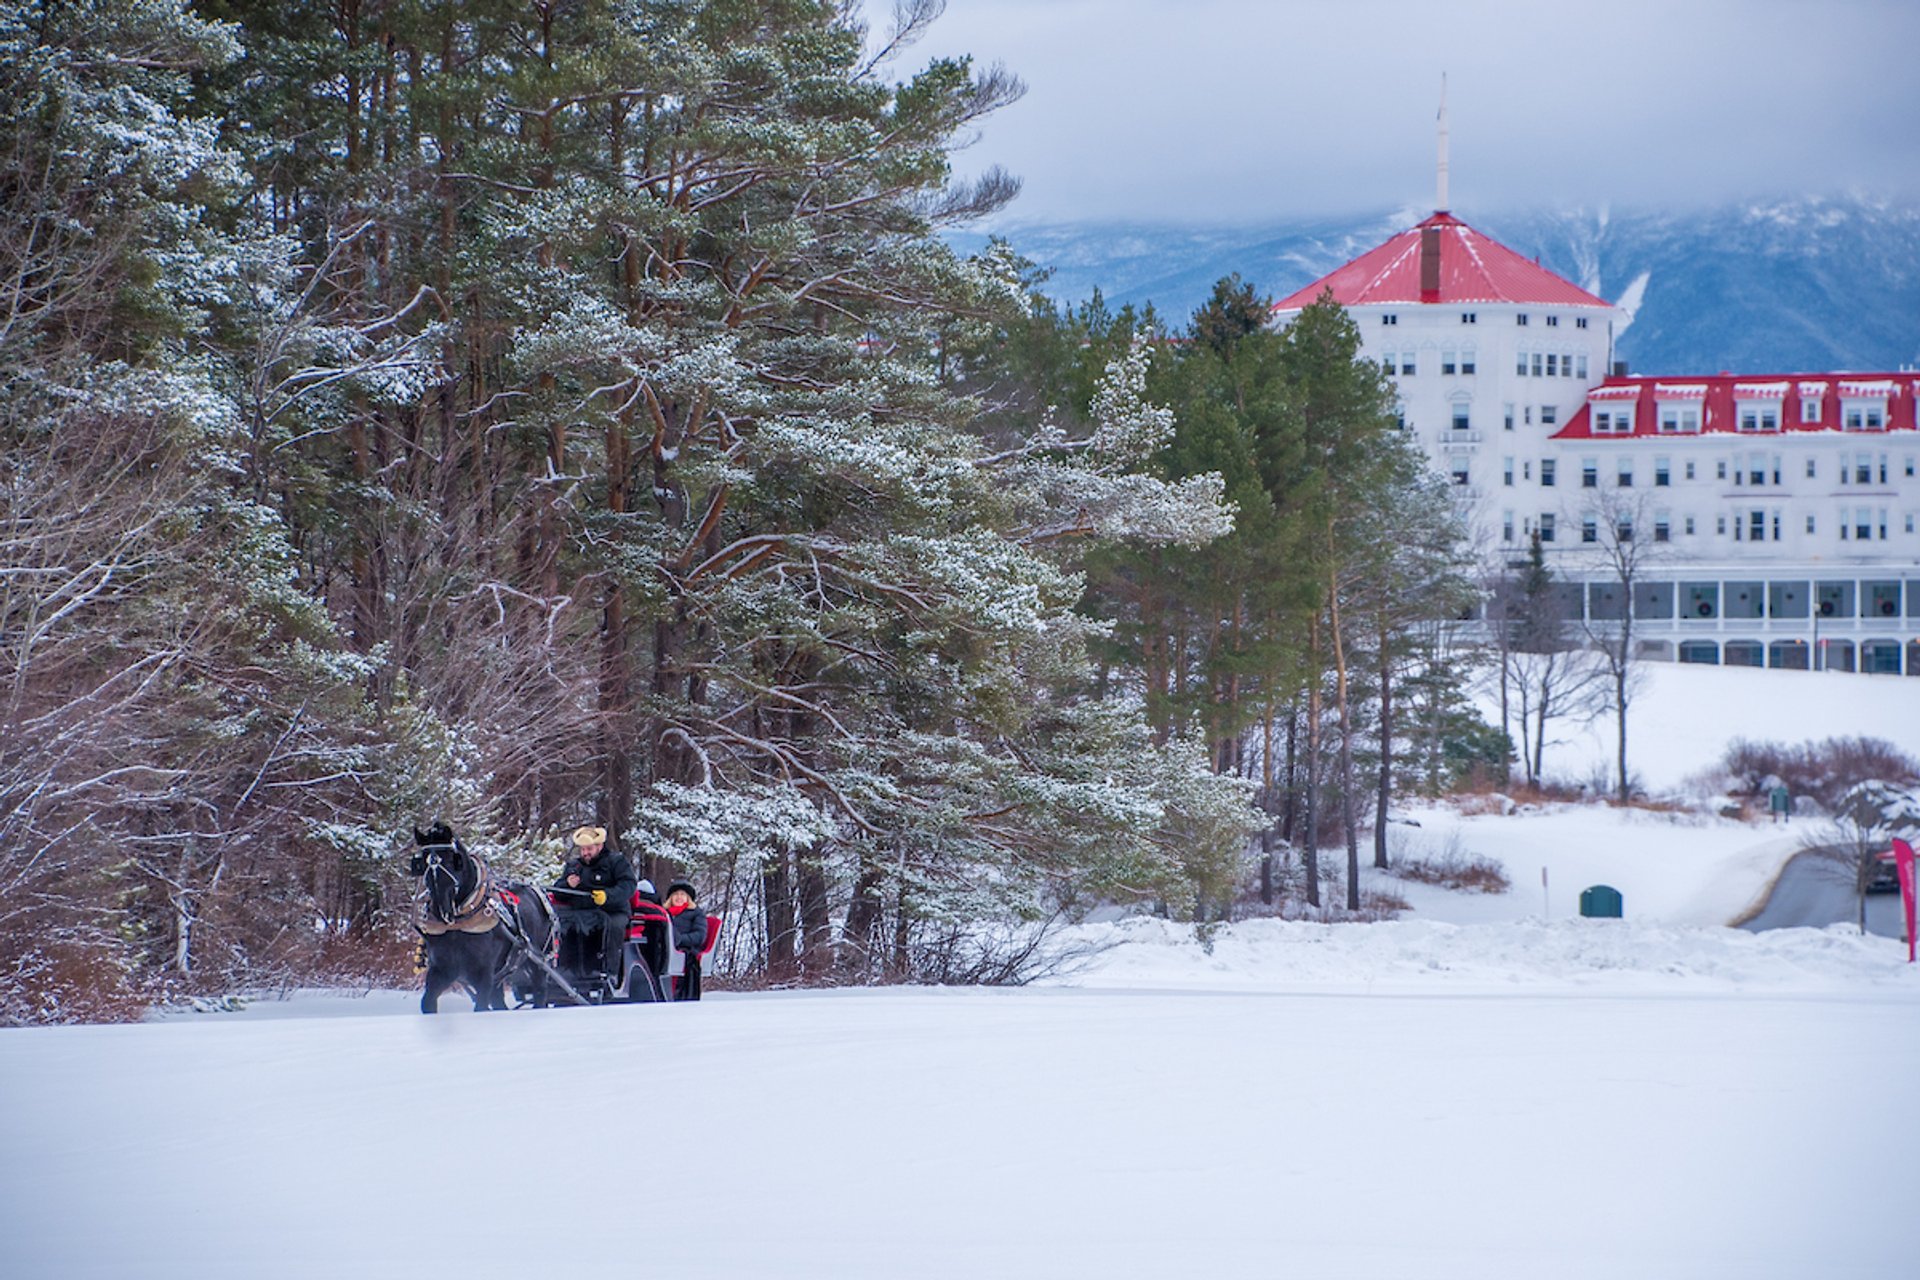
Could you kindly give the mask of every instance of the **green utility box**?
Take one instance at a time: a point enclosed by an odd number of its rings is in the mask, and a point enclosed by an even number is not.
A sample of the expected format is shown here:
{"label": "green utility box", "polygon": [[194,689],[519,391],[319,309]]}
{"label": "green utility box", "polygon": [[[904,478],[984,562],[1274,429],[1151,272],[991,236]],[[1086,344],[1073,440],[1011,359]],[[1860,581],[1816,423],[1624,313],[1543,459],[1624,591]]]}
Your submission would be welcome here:
{"label": "green utility box", "polygon": [[1580,916],[1594,918],[1623,918],[1623,898],[1619,891],[1607,885],[1596,885],[1586,889],[1580,894],[1579,908]]}

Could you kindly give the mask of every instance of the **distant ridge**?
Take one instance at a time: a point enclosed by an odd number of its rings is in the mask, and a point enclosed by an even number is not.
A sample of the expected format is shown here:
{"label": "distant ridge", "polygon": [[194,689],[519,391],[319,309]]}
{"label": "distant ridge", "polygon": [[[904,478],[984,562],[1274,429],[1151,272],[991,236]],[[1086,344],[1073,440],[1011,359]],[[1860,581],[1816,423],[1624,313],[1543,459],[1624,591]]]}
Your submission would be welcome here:
{"label": "distant ridge", "polygon": [[[1455,210],[1480,230],[1592,292],[1634,311],[1617,353],[1638,373],[1684,373],[1894,369],[1920,364],[1920,206],[1854,198],[1807,198],[1681,212],[1559,209],[1499,213]],[[1282,297],[1419,222],[1430,211],[1408,210],[1227,228],[1138,223],[1010,224],[1001,232],[1017,251],[1054,271],[1043,290],[1060,302],[1079,302],[1099,288],[1110,305],[1153,303],[1168,325],[1183,325],[1221,276],[1237,272],[1267,295]],[[950,236],[957,247],[970,250],[986,242],[983,233]]]}

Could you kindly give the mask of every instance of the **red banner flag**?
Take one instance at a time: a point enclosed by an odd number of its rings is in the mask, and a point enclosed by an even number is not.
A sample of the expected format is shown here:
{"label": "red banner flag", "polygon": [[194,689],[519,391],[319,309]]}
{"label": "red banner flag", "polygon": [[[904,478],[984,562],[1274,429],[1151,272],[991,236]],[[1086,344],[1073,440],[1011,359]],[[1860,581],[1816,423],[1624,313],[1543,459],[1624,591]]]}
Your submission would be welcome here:
{"label": "red banner flag", "polygon": [[1891,852],[1880,856],[1885,860],[1891,860],[1895,863],[1902,896],[1906,935],[1909,945],[1909,962],[1914,963],[1916,954],[1916,913],[1915,850],[1905,839],[1893,838]]}

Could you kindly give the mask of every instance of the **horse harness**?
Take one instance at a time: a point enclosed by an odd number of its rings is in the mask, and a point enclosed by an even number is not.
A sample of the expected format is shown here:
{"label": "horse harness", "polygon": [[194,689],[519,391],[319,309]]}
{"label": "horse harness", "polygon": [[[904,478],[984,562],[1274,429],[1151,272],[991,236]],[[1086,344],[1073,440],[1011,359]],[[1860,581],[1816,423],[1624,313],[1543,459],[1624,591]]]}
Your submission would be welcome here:
{"label": "horse harness", "polygon": [[451,932],[476,934],[488,932],[500,923],[493,906],[491,873],[483,860],[470,853],[465,855],[475,868],[475,883],[470,892],[454,905],[452,918],[443,921],[434,914],[432,907],[432,887],[435,876],[453,877],[457,885],[457,873],[449,869],[441,855],[445,852],[461,852],[451,845],[434,845],[425,847],[426,861],[423,883],[427,896],[421,919],[416,926],[423,935],[436,936]]}

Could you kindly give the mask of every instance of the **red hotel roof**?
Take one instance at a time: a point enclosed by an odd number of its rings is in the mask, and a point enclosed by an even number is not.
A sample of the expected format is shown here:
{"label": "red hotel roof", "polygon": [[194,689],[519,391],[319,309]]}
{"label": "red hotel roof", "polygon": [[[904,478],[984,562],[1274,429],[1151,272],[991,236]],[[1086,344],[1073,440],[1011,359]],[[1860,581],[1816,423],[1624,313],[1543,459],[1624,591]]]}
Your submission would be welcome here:
{"label": "red hotel roof", "polygon": [[[1605,307],[1612,305],[1480,233],[1443,210],[1273,305],[1273,312],[1301,310],[1330,288],[1341,306],[1390,303],[1508,303]],[[1438,289],[1422,289],[1422,232],[1430,228],[1437,232],[1435,243],[1439,256]]]}
{"label": "red hotel roof", "polygon": [[[1706,377],[1612,377],[1588,391],[1588,404],[1581,407],[1553,439],[1625,439],[1694,434],[1659,431],[1658,410],[1663,402],[1702,405],[1701,434],[1773,435],[1844,430],[1846,402],[1881,403],[1884,410],[1881,430],[1917,430],[1916,400],[1920,398],[1920,377],[1910,373],[1828,373],[1761,376],[1722,374]],[[1739,407],[1744,404],[1777,405],[1777,429],[1769,431],[1739,431]],[[1634,408],[1631,433],[1593,431],[1593,414],[1616,406]],[[1818,419],[1806,420],[1802,406],[1810,400],[1817,405]]]}

